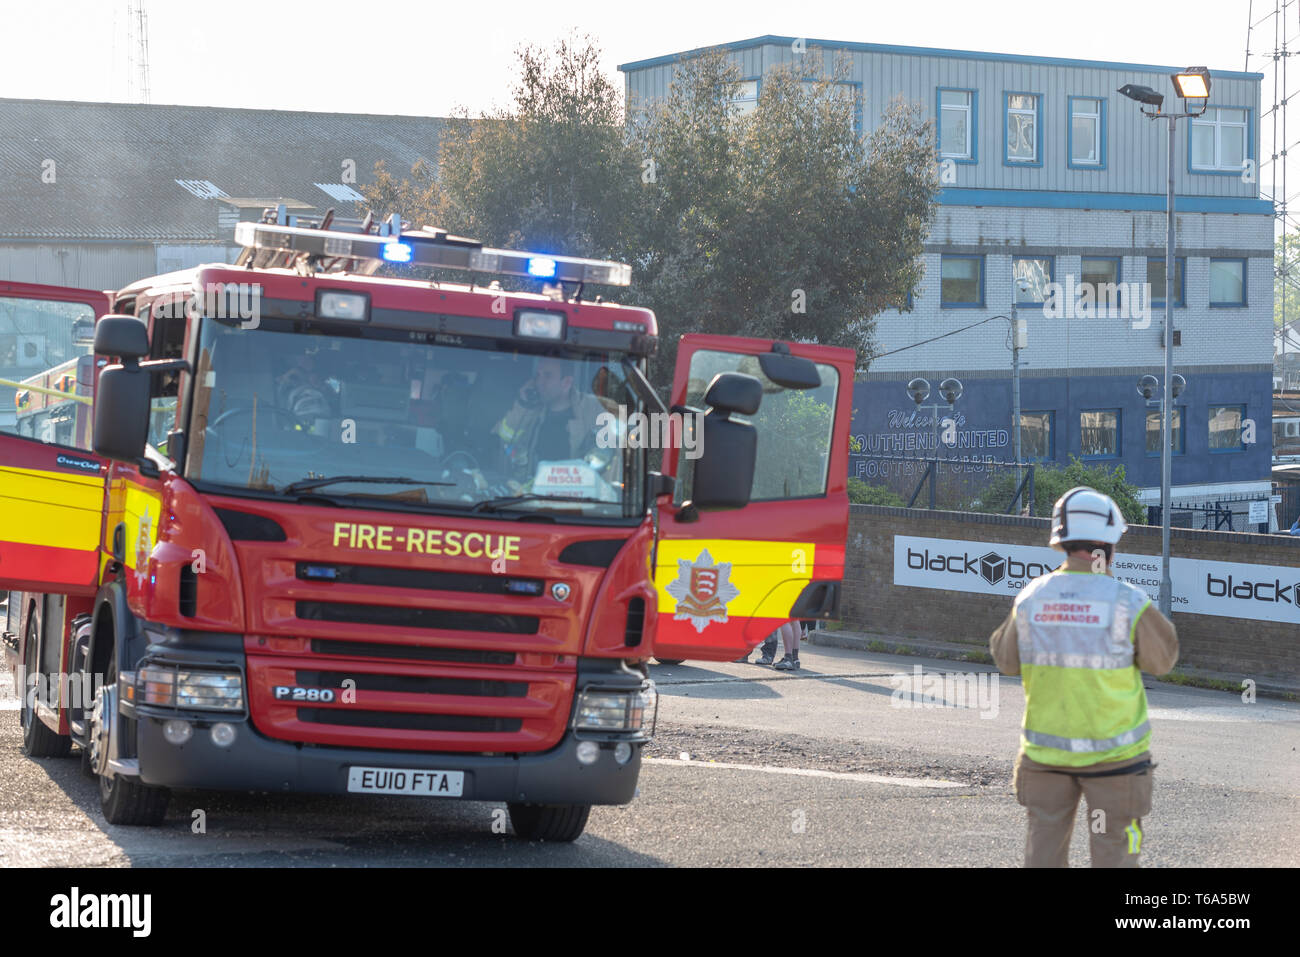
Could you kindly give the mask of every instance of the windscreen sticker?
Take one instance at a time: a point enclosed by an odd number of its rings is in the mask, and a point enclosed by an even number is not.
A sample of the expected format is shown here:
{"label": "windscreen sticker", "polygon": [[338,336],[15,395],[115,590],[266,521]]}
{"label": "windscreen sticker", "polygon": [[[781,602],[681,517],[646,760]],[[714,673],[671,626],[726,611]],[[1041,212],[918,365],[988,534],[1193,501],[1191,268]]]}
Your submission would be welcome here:
{"label": "windscreen sticker", "polygon": [[699,634],[714,620],[723,625],[728,621],[727,606],[740,592],[729,580],[732,566],[730,562],[716,563],[706,548],[693,563],[685,559],[678,559],[678,578],[666,586],[665,590],[677,600],[674,620],[688,620]]}

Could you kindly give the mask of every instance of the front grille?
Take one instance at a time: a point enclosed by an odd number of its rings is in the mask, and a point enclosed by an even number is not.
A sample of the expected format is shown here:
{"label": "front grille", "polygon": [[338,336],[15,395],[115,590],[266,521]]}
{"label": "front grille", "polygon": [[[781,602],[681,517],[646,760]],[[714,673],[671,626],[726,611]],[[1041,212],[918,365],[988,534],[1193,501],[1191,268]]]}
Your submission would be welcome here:
{"label": "front grille", "polygon": [[296,605],[296,616],[303,620],[435,629],[516,634],[537,634],[540,620],[535,616],[515,615],[346,603],[334,603],[314,601],[298,601]]}
{"label": "front grille", "polygon": [[353,682],[349,687],[357,691],[391,692],[416,694],[522,698],[527,695],[528,683],[498,680],[411,676],[298,670],[296,674],[297,685],[308,687],[342,689],[345,681]]}
{"label": "front grille", "polygon": [[[352,584],[381,587],[393,587],[499,595],[541,594],[543,583],[540,579],[524,579],[502,575],[487,575],[438,571],[412,568],[397,568],[302,561],[296,564],[295,576],[301,580]],[[519,583],[527,583],[527,589]]]}
{"label": "front grille", "polygon": [[359,711],[348,709],[299,708],[297,712],[300,721],[326,725],[403,730],[496,733],[510,733],[520,731],[522,719],[457,715],[421,714],[401,712]]}
{"label": "front grille", "polygon": [[316,654],[331,655],[363,659],[387,659],[450,662],[469,664],[504,665],[513,665],[517,662],[515,653],[509,652],[468,649],[423,647],[386,643],[349,641],[326,639],[311,639],[311,651]]}

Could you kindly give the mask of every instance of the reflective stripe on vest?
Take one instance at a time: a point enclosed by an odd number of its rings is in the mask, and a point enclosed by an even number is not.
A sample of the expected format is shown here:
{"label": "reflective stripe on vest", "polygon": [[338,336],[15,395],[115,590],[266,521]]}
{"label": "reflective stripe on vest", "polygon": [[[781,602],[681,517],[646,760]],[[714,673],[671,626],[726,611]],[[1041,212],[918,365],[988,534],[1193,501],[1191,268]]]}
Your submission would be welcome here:
{"label": "reflective stripe on vest", "polygon": [[1083,766],[1127,758],[1146,751],[1150,732],[1145,694],[1135,662],[1134,631],[1138,617],[1151,602],[1141,590],[1103,574],[1058,571],[1029,582],[1015,601],[1015,619],[1026,701],[1023,735],[1024,754],[1040,763],[1062,766]]}
{"label": "reflective stripe on vest", "polygon": [[1033,731],[1027,728],[1023,729],[1024,736],[1031,744],[1077,753],[1098,752],[1133,744],[1147,735],[1150,731],[1149,721],[1143,721],[1139,726],[1118,736],[1104,739],[1086,739],[1066,738]]}

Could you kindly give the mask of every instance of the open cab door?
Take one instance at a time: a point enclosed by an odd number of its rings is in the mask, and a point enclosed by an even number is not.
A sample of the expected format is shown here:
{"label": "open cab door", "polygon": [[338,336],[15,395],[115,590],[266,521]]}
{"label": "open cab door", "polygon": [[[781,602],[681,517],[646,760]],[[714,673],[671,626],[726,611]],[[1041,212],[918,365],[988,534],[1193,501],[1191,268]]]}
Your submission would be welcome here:
{"label": "open cab door", "polygon": [[672,502],[661,497],[654,571],[659,613],[652,653],[662,660],[734,660],[789,620],[838,618],[848,520],[847,471],[855,360],[853,349],[711,335],[686,335],[679,341],[672,397],[674,411],[705,412],[698,429],[686,430],[679,449],[665,456],[665,471],[677,479]]}
{"label": "open cab door", "polygon": [[93,597],[97,586],[106,470],[103,460],[91,453],[92,404],[97,369],[92,349],[95,322],[110,309],[106,292],[0,281],[0,591],[21,591]]}

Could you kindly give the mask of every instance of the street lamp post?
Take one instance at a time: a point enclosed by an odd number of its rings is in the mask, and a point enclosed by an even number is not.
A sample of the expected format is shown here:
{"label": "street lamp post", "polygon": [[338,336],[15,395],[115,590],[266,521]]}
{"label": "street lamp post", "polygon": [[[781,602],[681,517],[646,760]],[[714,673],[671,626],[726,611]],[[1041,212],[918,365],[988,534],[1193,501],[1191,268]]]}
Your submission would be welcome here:
{"label": "street lamp post", "polygon": [[1140,103],[1154,107],[1154,111],[1141,110],[1148,118],[1167,120],[1168,129],[1167,222],[1165,267],[1165,315],[1163,340],[1164,362],[1161,419],[1161,542],[1162,574],[1159,600],[1161,612],[1167,617],[1171,614],[1172,588],[1170,563],[1171,495],[1171,428],[1172,416],[1171,385],[1173,381],[1172,358],[1173,334],[1172,325],[1175,231],[1175,172],[1176,124],[1178,119],[1203,115],[1208,104],[1210,77],[1208,69],[1199,67],[1176,73],[1172,78],[1177,95],[1184,100],[1201,100],[1201,109],[1196,112],[1161,112],[1164,96],[1146,86],[1127,84],[1116,91]]}
{"label": "street lamp post", "polygon": [[[929,405],[922,404],[930,394],[930,384],[928,380],[919,377],[911,380],[907,386],[908,392],[919,410],[931,410],[934,442],[934,456],[930,465],[931,473],[929,506],[932,510],[936,508],[936,488],[937,480],[939,436],[939,412],[943,407],[936,402]],[[950,410],[955,408],[955,403],[962,393],[964,388],[960,380],[950,377],[944,379],[939,385],[939,391]]]}

